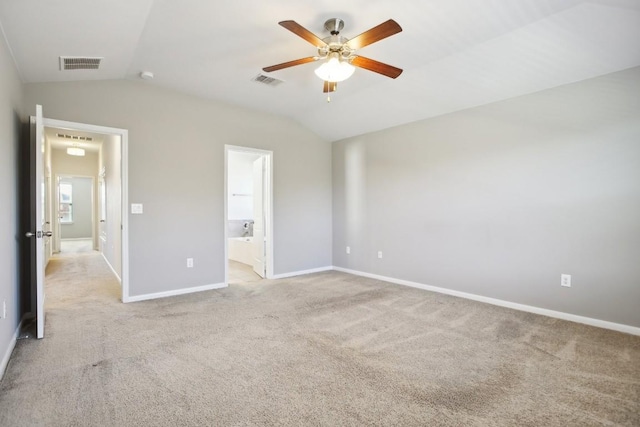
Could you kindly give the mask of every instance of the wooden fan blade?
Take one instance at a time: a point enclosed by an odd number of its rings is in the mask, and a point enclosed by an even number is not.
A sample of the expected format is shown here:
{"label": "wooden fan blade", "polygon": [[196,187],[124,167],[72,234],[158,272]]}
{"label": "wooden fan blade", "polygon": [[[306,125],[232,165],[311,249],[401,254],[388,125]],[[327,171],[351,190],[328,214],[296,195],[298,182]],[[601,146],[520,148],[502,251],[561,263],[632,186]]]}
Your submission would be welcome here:
{"label": "wooden fan blade", "polygon": [[375,72],[395,79],[404,71],[399,68],[377,61],[367,58],[361,56],[357,56],[351,60],[351,64],[355,66]]}
{"label": "wooden fan blade", "polygon": [[292,20],[280,21],[278,24],[287,29],[305,40],[313,45],[318,48],[326,46],[326,43],[321,39],[299,24]]}
{"label": "wooden fan blade", "polygon": [[308,57],[295,60],[263,68],[263,71],[270,72],[290,67],[316,61],[318,57],[311,56],[313,57]]}
{"label": "wooden fan blade", "polygon": [[337,90],[337,82],[334,82],[324,81],[323,90],[324,94],[325,93],[333,92]]}
{"label": "wooden fan blade", "polygon": [[402,31],[402,29],[398,23],[392,19],[384,22],[353,38],[346,43],[351,49],[359,49],[393,35]]}

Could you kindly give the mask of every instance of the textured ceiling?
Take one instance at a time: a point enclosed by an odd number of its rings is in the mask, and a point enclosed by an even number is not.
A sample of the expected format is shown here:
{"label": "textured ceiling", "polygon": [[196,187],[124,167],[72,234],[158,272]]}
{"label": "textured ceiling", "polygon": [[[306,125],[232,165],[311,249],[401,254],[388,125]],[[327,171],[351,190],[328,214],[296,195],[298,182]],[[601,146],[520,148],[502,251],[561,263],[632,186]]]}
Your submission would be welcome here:
{"label": "textured ceiling", "polygon": [[[363,0],[341,1],[276,1],[246,0],[227,2],[204,0],[59,0],[1,0],[0,22],[23,82],[115,79],[138,79],[142,70],[152,71],[156,78],[148,83],[293,118],[328,141],[332,141],[562,85],[640,65],[640,0],[405,0],[396,2]],[[263,67],[316,54],[314,47],[276,23],[291,18],[321,37],[325,37],[324,21],[335,16],[346,21],[342,34],[349,39],[392,17],[402,26],[403,32],[358,51],[363,55],[404,69],[404,73],[395,80],[361,69],[340,85],[329,104],[322,92],[322,82],[312,73],[317,64],[306,64],[269,74],[286,82],[274,88],[251,81]],[[101,70],[59,71],[59,56],[104,56]]]}

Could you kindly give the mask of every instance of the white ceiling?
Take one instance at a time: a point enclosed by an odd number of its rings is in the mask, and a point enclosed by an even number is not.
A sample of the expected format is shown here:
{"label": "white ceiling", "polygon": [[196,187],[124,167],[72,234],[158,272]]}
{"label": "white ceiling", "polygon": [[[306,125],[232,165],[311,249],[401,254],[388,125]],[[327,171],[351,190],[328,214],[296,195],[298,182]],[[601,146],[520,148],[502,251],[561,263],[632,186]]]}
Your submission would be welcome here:
{"label": "white ceiling", "polygon": [[[357,135],[586,79],[640,65],[640,0],[403,0],[395,2],[378,0],[282,0],[278,1],[244,0],[223,2],[207,0],[1,0],[0,23],[24,82],[118,79],[138,79],[141,70],[153,71],[156,79],[148,83],[293,118],[329,141]],[[392,17],[402,26],[403,32],[359,50],[362,55],[405,69],[403,74],[395,80],[361,69],[340,85],[329,104],[322,92],[322,82],[312,73],[317,64],[305,64],[269,74],[286,82],[274,88],[251,81],[263,67],[316,54],[314,47],[276,23],[290,18],[321,37],[325,37],[324,21],[335,16],[346,21],[342,35],[349,39]],[[104,56],[101,70],[59,71],[59,56]]]}

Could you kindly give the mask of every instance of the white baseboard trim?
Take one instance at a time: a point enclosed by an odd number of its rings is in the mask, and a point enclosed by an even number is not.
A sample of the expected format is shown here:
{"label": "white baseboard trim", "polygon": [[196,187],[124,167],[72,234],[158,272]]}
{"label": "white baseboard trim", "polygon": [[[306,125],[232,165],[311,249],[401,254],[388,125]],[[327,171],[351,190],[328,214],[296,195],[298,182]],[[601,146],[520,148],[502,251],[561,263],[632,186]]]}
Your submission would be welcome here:
{"label": "white baseboard trim", "polygon": [[101,254],[101,255],[108,266],[113,273],[116,277],[119,283],[122,285],[122,282],[120,277],[109,261],[106,257],[102,251]]}
{"label": "white baseboard trim", "polygon": [[[228,284],[224,283],[217,283],[219,284],[214,284],[188,288],[181,289],[170,291],[148,294],[134,296],[130,296],[123,300],[124,303],[142,301],[186,294],[203,291],[219,289],[228,287]],[[270,279],[279,279],[314,273],[334,270],[333,265],[319,268],[301,271],[286,273],[272,276]],[[107,264],[111,267],[110,265],[107,260]]]}
{"label": "white baseboard trim", "polygon": [[323,267],[312,269],[292,272],[274,275],[268,279],[280,279],[309,274],[333,270],[335,268],[332,266]]}
{"label": "white baseboard trim", "polygon": [[18,325],[14,333],[2,359],[0,362],[0,381],[3,378],[11,356],[17,342],[17,340],[23,325],[24,317]]}
{"label": "white baseboard trim", "polygon": [[219,283],[217,284],[213,284],[175,290],[142,295],[130,296],[122,301],[126,303],[131,302],[135,302],[168,297],[182,295],[192,293],[205,291],[219,289],[224,288],[229,286],[224,283]]}
{"label": "white baseboard trim", "polygon": [[640,328],[632,326],[586,317],[542,308],[502,300],[468,293],[419,283],[415,282],[378,275],[334,266],[333,270],[355,275],[384,281],[392,283],[444,294],[463,298],[499,306],[546,316],[602,328],[640,336]]}

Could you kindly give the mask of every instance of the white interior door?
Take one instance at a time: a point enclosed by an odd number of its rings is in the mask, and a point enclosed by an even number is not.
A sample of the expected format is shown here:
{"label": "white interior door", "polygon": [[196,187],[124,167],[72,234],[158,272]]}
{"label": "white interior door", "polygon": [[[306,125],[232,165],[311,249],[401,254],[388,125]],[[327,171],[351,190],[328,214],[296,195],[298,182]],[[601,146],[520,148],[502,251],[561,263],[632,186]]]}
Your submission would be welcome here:
{"label": "white interior door", "polygon": [[44,130],[42,110],[42,106],[36,105],[36,116],[31,118],[31,125],[32,129],[31,136],[33,139],[32,146],[35,151],[34,189],[35,198],[34,205],[36,229],[26,233],[27,237],[36,239],[36,243],[35,260],[34,259],[36,278],[36,305],[37,339],[44,338],[44,332],[45,314],[44,307],[45,295],[44,291],[45,269],[45,239],[53,234],[47,228],[44,208],[46,196],[46,186],[44,176],[44,165],[45,153],[43,152]]}
{"label": "white interior door", "polygon": [[264,157],[261,157],[253,162],[253,211],[254,215],[253,238],[253,270],[261,277],[265,278],[265,225],[264,202]]}
{"label": "white interior door", "polygon": [[103,167],[99,174],[99,181],[98,188],[99,186],[98,209],[99,224],[98,227],[98,241],[99,243],[98,248],[103,254],[105,251],[105,243],[107,239],[106,221],[107,203],[106,185],[105,176],[105,168]]}

